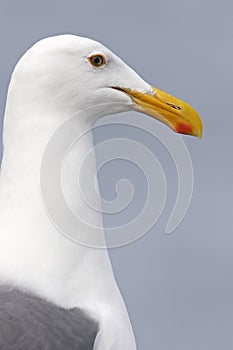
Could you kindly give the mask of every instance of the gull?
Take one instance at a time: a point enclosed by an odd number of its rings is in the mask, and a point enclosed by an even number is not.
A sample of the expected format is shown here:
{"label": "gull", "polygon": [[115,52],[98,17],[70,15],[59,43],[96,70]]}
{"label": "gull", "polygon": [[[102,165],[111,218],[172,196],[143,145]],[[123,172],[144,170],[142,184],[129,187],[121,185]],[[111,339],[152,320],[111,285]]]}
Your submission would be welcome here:
{"label": "gull", "polygon": [[[194,109],[184,102],[150,85],[111,51],[101,44],[93,40],[73,35],[60,35],[41,40],[26,52],[16,65],[11,78],[8,93],[4,120],[3,141],[4,147],[0,179],[0,349],[49,350],[136,350],[136,344],[134,335],[125,304],[115,280],[107,249],[100,249],[77,243],[61,234],[56,226],[51,221],[42,200],[40,184],[41,163],[47,146],[56,131],[74,115],[79,115],[75,120],[75,129],[78,133],[91,128],[99,118],[111,114],[133,110],[146,114],[164,123],[176,132],[200,137],[202,132],[201,121]],[[73,193],[73,185],[68,173],[78,166],[93,144],[91,129],[84,136],[64,162],[65,172],[63,180],[71,200],[79,212],[85,213],[85,219],[97,227],[102,220],[101,211],[92,212],[79,191]],[[94,155],[86,174],[86,189],[90,184],[97,170]],[[77,236],[84,233],[88,237],[90,225],[76,226]],[[98,229],[98,236],[101,241],[105,242],[104,229]],[[59,157],[59,146],[54,156]],[[100,198],[97,206],[101,208]],[[98,194],[98,183],[95,188]],[[59,213],[61,219],[64,213]]]}

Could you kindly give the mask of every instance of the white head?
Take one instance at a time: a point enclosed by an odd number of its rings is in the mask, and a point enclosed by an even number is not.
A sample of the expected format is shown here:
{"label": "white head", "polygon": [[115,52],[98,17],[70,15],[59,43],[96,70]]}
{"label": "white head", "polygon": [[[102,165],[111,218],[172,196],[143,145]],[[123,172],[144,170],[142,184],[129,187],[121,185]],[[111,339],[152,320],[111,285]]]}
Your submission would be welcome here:
{"label": "white head", "polygon": [[[35,44],[21,59],[17,65],[13,74],[8,99],[14,99],[11,105],[15,104],[20,105],[25,114],[33,107],[39,112],[53,115],[58,112],[69,116],[87,107],[108,103],[108,107],[103,115],[125,111],[133,108],[150,115],[162,121],[178,132],[201,136],[201,123],[195,111],[188,105],[151,86],[142,79],[118,57],[100,43],[89,39],[71,35],[62,35],[60,36],[47,38]],[[11,119],[11,124],[15,123]]]}

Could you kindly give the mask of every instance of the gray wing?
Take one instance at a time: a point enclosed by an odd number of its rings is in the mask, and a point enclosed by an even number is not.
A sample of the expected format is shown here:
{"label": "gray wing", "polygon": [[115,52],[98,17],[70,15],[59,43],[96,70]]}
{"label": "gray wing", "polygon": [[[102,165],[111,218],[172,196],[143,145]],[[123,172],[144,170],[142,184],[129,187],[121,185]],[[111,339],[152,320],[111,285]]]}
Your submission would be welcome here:
{"label": "gray wing", "polygon": [[76,308],[69,310],[64,309],[59,307],[39,298],[8,287],[0,286],[0,350],[93,350],[93,346],[98,330],[98,326],[97,322],[88,316],[81,310]]}

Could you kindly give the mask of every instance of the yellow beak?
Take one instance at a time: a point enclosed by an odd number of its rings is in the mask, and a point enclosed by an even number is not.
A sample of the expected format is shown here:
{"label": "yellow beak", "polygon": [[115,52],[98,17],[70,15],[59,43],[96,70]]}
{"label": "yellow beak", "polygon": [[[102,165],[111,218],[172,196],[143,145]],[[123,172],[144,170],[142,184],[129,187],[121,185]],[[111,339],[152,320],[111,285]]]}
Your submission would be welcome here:
{"label": "yellow beak", "polygon": [[134,103],[131,107],[136,110],[151,116],[159,120],[167,125],[172,129],[178,133],[192,135],[201,138],[202,134],[202,123],[198,115],[193,108],[186,103],[152,86],[152,93],[148,94],[142,93],[131,89],[115,87],[117,89],[125,93],[130,96]]}

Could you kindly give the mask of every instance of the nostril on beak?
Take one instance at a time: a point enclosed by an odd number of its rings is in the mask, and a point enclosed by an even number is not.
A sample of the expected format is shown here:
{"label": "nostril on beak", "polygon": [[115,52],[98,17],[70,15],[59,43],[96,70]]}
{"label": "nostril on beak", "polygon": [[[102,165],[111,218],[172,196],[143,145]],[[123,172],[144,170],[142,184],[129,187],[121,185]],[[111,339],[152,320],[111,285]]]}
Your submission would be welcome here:
{"label": "nostril on beak", "polygon": [[177,110],[181,110],[181,108],[180,107],[173,104],[169,103],[166,102],[166,104],[173,108]]}

